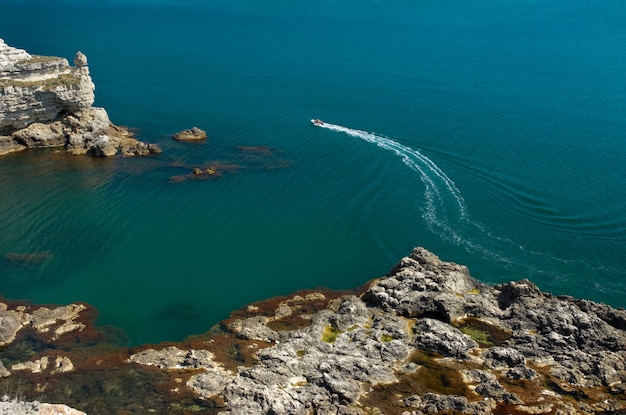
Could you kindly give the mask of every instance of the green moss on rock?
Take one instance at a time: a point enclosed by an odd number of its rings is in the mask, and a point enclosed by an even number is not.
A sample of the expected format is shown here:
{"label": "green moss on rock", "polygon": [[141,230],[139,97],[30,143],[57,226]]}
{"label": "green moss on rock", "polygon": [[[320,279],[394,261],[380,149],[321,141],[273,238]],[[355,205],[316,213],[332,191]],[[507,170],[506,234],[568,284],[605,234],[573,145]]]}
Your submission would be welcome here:
{"label": "green moss on rock", "polygon": [[339,329],[331,325],[327,325],[324,330],[322,334],[322,341],[329,343],[334,343],[339,335],[342,333]]}

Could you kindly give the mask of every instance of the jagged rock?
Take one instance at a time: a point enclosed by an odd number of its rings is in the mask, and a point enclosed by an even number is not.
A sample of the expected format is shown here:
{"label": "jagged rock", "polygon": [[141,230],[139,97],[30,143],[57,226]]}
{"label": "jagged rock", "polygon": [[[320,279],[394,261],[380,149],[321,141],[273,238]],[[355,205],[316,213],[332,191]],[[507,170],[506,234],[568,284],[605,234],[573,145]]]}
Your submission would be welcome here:
{"label": "jagged rock", "polygon": [[[509,379],[542,382],[540,373],[527,366],[528,362],[552,367],[551,376],[571,381],[573,385],[616,385],[626,380],[624,368],[624,334],[598,316],[588,315],[570,301],[544,294],[527,280],[493,287],[479,283],[471,278],[465,267],[443,262],[427,251],[417,248],[410,257],[403,259],[386,278],[375,281],[362,297],[346,296],[330,304],[329,309],[313,314],[309,328],[280,333],[280,343],[258,352],[259,364],[241,371],[226,387],[223,394],[231,413],[307,413],[301,408],[314,408],[322,413],[329,407],[333,413],[349,412],[363,396],[367,384],[394,384],[402,374],[421,373],[418,366],[405,364],[414,350],[430,350],[456,362],[468,361],[485,369],[464,372],[464,377],[471,390],[485,400],[473,403],[463,396],[432,394],[406,397],[406,409],[417,408],[413,413],[446,413],[489,414],[499,405],[514,405],[525,412],[559,409],[565,414],[569,403],[554,395],[555,402],[545,403],[543,398],[530,396],[537,401],[529,402],[500,382],[494,372]],[[483,321],[483,326],[507,332],[506,345],[489,347],[482,353],[478,352],[478,343],[451,323],[466,321],[468,316]],[[580,334],[582,329],[587,330],[578,342],[560,343],[554,339]],[[591,347],[603,340],[611,349],[601,354]],[[603,311],[606,320],[620,322],[619,314]],[[270,319],[249,319],[261,326]],[[545,317],[546,304],[550,315]],[[293,379],[300,379],[295,388]],[[587,310],[597,309],[585,304]],[[488,341],[491,333],[484,333]]]}
{"label": "jagged rock", "polygon": [[464,359],[468,358],[467,352],[473,348],[478,347],[478,344],[467,335],[464,334],[454,327],[437,320],[424,318],[417,322],[414,330],[416,334],[413,344],[418,348],[436,352],[444,356],[460,359]]}
{"label": "jagged rock", "polygon": [[289,316],[293,314],[293,309],[287,304],[283,302],[279,306],[276,310],[274,314],[274,318],[277,319],[281,319]]}
{"label": "jagged rock", "polygon": [[91,108],[66,118],[63,123],[65,135],[69,138],[65,149],[74,154],[84,154],[89,153],[95,156],[111,156],[119,152],[123,156],[141,156],[151,154],[157,154],[162,151],[154,144],[147,144],[136,140],[128,130],[114,125],[110,121],[105,110],[101,108]]}
{"label": "jagged rock", "polygon": [[269,317],[259,316],[257,317],[253,317],[242,320],[236,320],[230,324],[229,328],[240,337],[245,339],[265,341],[266,342],[279,340],[279,334],[265,325],[269,322]]}
{"label": "jagged rock", "polygon": [[87,308],[82,304],[70,304],[70,305],[53,308],[43,307],[37,308],[30,313],[23,313],[21,317],[23,324],[27,323],[39,332],[50,332],[51,327],[55,327],[52,333],[51,340],[56,340],[64,334],[74,331],[80,331],[85,328],[85,324],[75,322],[79,317],[81,312]]}
{"label": "jagged rock", "polygon": [[367,321],[369,317],[366,306],[361,300],[354,296],[348,296],[343,298],[341,303],[336,313],[332,318],[331,323],[341,331],[345,331],[356,325],[363,325]]}
{"label": "jagged rock", "polygon": [[536,379],[538,376],[537,372],[533,369],[525,366],[517,366],[505,371],[505,375],[510,379]]}
{"label": "jagged rock", "polygon": [[61,58],[31,55],[24,51],[7,46],[0,38],[0,155],[29,148],[54,147],[63,147],[71,154],[92,154],[96,156],[111,156],[119,153],[125,156],[145,155],[159,153],[160,149],[155,144],[147,144],[137,141],[127,129],[112,124],[105,110],[92,107],[95,98],[94,91],[95,87],[89,74],[86,56],[78,51],[74,59],[75,67],[70,67],[66,59]]}
{"label": "jagged rock", "polygon": [[212,397],[222,393],[231,380],[235,380],[235,375],[231,372],[225,370],[219,367],[213,366],[211,367],[205,367],[203,373],[192,376],[186,384],[190,388],[196,393],[201,396],[208,397]]}
{"label": "jagged rock", "polygon": [[508,404],[523,404],[524,402],[518,398],[516,394],[512,392],[507,391],[507,389],[498,382],[494,380],[483,382],[477,385],[474,391],[485,398],[489,398],[501,403]]}
{"label": "jagged rock", "polygon": [[4,345],[10,343],[14,339],[16,334],[22,327],[21,320],[17,313],[6,313],[6,305],[4,305],[4,310],[0,311],[0,345]]}
{"label": "jagged rock", "polygon": [[67,141],[61,123],[47,123],[47,124],[36,122],[22,129],[18,130],[11,135],[14,141],[27,148],[63,147]]}
{"label": "jagged rock", "polygon": [[407,406],[421,410],[425,414],[449,413],[475,415],[485,415],[490,413],[490,407],[485,401],[473,402],[469,402],[466,397],[458,396],[444,395],[432,393],[427,393],[422,396],[414,395],[404,400]]}
{"label": "jagged rock", "polygon": [[176,140],[181,141],[193,141],[202,140],[207,138],[207,133],[203,130],[196,127],[192,127],[194,128],[188,129],[177,133],[172,137]]}
{"label": "jagged rock", "polygon": [[11,370],[15,371],[18,370],[30,370],[33,374],[40,373],[48,368],[49,360],[47,356],[45,356],[40,359],[33,361],[26,362],[22,363],[18,363],[11,366]]}
{"label": "jagged rock", "polygon": [[94,141],[89,150],[94,156],[102,157],[106,157],[114,155],[117,153],[117,149],[115,147],[112,143],[108,136],[104,135],[99,137]]}
{"label": "jagged rock", "polygon": [[408,317],[427,317],[446,322],[459,318],[468,314],[479,315],[491,315],[493,307],[489,297],[489,290],[486,286],[471,278],[467,267],[442,261],[433,254],[422,248],[416,248],[411,256],[403,258],[392,270],[387,278],[376,280],[362,298],[369,305],[379,307],[384,310]]}
{"label": "jagged rock", "polygon": [[26,149],[27,147],[18,143],[12,138],[8,136],[0,136],[0,156],[11,153],[21,151]]}
{"label": "jagged rock", "polygon": [[51,374],[72,372],[75,368],[73,363],[72,362],[68,357],[64,356],[57,356],[56,361],[55,359],[54,367]]}
{"label": "jagged rock", "polygon": [[8,371],[2,361],[0,361],[0,377],[7,377],[11,375],[11,372]]}
{"label": "jagged rock", "polygon": [[74,366],[70,359],[66,356],[57,356],[52,362],[49,356],[45,356],[37,360],[14,364],[10,367],[12,371],[27,370],[34,374],[44,372],[50,367],[51,367],[50,373],[53,374],[70,372],[74,370]]}
{"label": "jagged rock", "polygon": [[[510,413],[578,415],[620,413],[626,410],[626,343],[624,311],[588,302],[543,293],[529,280],[491,286],[474,281],[464,267],[443,261],[422,248],[417,248],[385,277],[372,282],[362,295],[310,296],[268,301],[250,306],[223,322],[215,338],[190,340],[185,346],[143,350],[128,357],[128,364],[153,366],[178,377],[175,389],[188,388],[199,400],[217,405],[222,415],[249,414],[359,414],[401,413],[409,415],[444,414],[484,415]],[[54,311],[5,310],[0,313],[0,336],[10,338],[24,323],[40,330],[58,330]],[[49,376],[66,364],[49,354],[26,363],[24,368],[42,372],[39,376]],[[72,320],[58,319],[62,327],[72,329]],[[296,321],[299,312],[307,317]]]}
{"label": "jagged rock", "polygon": [[154,366],[164,369],[172,369],[189,368],[208,367],[214,365],[214,354],[206,350],[183,350],[173,346],[160,350],[148,349],[130,356],[130,362],[143,365]]}
{"label": "jagged rock", "polygon": [[203,372],[192,376],[187,383],[187,386],[194,390],[197,394],[207,397],[211,397],[222,392],[229,381],[235,378],[233,373],[223,368],[215,362],[215,355],[209,351],[205,350],[183,350],[176,347],[170,347],[160,350],[148,349],[130,356],[129,360],[131,363],[152,366],[156,366],[162,369],[202,369]]}
{"label": "jagged rock", "polygon": [[75,56],[73,61],[75,66],[78,68],[81,68],[87,66],[87,58],[82,52],[78,51]]}
{"label": "jagged rock", "polygon": [[491,347],[483,356],[486,366],[492,369],[498,369],[514,367],[524,365],[525,357],[518,351],[509,347]]}
{"label": "jagged rock", "polygon": [[0,76],[5,76],[10,74],[16,62],[26,61],[32,57],[25,50],[7,46],[3,39],[0,39]]}
{"label": "jagged rock", "polygon": [[86,309],[86,306],[79,304],[72,304],[55,308],[41,307],[30,310],[23,306],[19,306],[14,309],[9,309],[5,303],[0,303],[0,345],[6,345],[13,341],[18,331],[25,327],[29,327],[40,333],[50,333],[50,341],[56,341],[63,335],[75,331],[81,331],[85,328],[85,324],[75,321],[80,318],[80,313]]}

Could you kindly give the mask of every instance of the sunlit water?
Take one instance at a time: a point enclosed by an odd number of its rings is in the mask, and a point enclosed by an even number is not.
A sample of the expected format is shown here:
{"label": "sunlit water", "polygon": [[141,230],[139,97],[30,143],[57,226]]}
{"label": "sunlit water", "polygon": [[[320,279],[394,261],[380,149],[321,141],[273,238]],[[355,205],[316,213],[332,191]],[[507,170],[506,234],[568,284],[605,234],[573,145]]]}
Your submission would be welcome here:
{"label": "sunlit water", "polygon": [[[0,1],[0,35],[8,43],[38,54],[72,57],[77,49],[86,53],[96,88],[96,105],[106,107],[114,122],[136,128],[140,139],[160,145],[165,153],[155,158],[102,160],[68,156],[43,149],[0,158],[0,253],[45,253],[34,264],[2,260],[0,292],[5,296],[46,303],[87,302],[99,309],[101,323],[124,328],[133,343],[175,340],[203,331],[246,303],[308,287],[353,288],[384,274],[416,245],[427,247],[444,259],[468,265],[473,276],[490,283],[529,278],[547,291],[625,306],[626,177],[626,74],[626,9],[621,2],[491,1],[478,2],[326,2],[207,2],[200,6],[191,3],[111,2],[105,5]],[[217,179],[174,182],[170,178],[188,174],[192,167],[229,163],[242,167]],[[209,131],[209,141],[198,144],[173,142],[171,134],[193,125]],[[244,151],[237,146],[270,146],[272,151]],[[311,117],[328,122],[321,129],[311,125]]]}

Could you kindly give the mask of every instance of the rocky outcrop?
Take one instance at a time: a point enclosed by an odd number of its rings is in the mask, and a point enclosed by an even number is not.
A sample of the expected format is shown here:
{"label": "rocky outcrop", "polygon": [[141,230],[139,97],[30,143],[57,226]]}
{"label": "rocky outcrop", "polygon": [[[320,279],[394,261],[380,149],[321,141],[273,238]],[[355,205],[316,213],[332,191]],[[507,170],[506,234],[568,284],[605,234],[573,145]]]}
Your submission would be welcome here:
{"label": "rocky outcrop", "polygon": [[203,130],[196,127],[192,127],[194,128],[188,129],[177,133],[172,137],[176,140],[181,141],[194,141],[203,140],[207,138],[207,133]]}
{"label": "rocky outcrop", "polygon": [[[11,344],[19,337],[27,338],[27,344],[55,344],[60,345],[60,339],[70,337],[82,332],[87,327],[80,320],[87,307],[82,304],[73,304],[59,307],[27,306],[23,305],[13,306],[0,301],[0,346],[6,347]],[[21,396],[25,391],[20,388],[21,379],[16,386],[9,381],[21,373],[27,373],[47,377],[67,373],[74,371],[73,361],[62,351],[58,351],[53,354],[48,354],[39,358],[10,364],[10,370],[5,367],[4,363],[0,361],[0,377],[7,379],[4,384],[4,393],[13,396]],[[49,415],[85,415],[85,413],[62,404],[41,403],[37,401],[27,402],[5,395],[0,401],[0,414]],[[74,344],[74,339],[70,339],[70,344]],[[12,355],[13,361],[18,355]]]}
{"label": "rocky outcrop", "polygon": [[[266,347],[256,350],[254,365],[238,367],[236,373],[227,373],[213,355],[192,368],[204,370],[186,384],[205,399],[223,398],[226,408],[221,414],[445,414],[550,413],[571,414],[612,413],[626,410],[626,312],[590,302],[543,293],[528,280],[493,286],[482,284],[472,278],[466,267],[443,261],[422,248],[416,248],[410,256],[405,258],[385,277],[373,282],[362,296],[347,295],[329,302],[325,308],[309,316],[310,325],[292,330],[280,330],[280,321],[294,316],[289,301],[282,302],[271,315],[264,312],[230,320],[224,326],[236,336]],[[172,349],[152,350],[131,357],[132,363],[156,365],[166,369],[181,368],[182,356],[192,356],[197,350],[176,350],[176,358],[171,359]]]}
{"label": "rocky outcrop", "polygon": [[75,331],[81,332],[86,326],[78,320],[82,311],[86,310],[86,306],[82,304],[72,304],[65,306],[51,308],[47,307],[36,307],[18,306],[14,308],[9,308],[7,304],[0,302],[0,346],[11,343],[15,338],[19,331],[28,328],[34,330],[39,333],[45,333],[50,337],[49,341],[53,342],[59,339],[63,335]]}
{"label": "rocky outcrop", "polygon": [[[88,372],[96,370],[97,381],[116,391],[103,412],[101,404],[90,407],[90,414],[121,412],[184,414],[201,410],[211,414],[337,414],[440,415],[557,414],[563,415],[620,414],[626,412],[626,311],[593,302],[545,293],[528,280],[492,286],[475,281],[464,266],[445,262],[423,248],[416,248],[384,277],[371,282],[359,293],[308,292],[253,304],[237,312],[208,333],[178,343],[117,350],[108,355],[72,360],[55,348],[0,372],[7,379],[27,372],[38,395],[41,382],[51,385],[42,393],[54,402],[54,390],[88,389],[95,378]],[[0,321],[5,345],[24,325],[40,330],[59,331],[83,332],[72,324],[83,310],[69,308],[5,310]],[[134,382],[134,403],[118,407],[121,389],[109,385],[122,375],[121,385]],[[85,411],[88,401],[66,402]],[[71,384],[63,384],[64,370],[71,371]],[[144,383],[152,381],[139,393],[138,377]],[[152,402],[165,400],[157,410]]]}
{"label": "rocky outcrop", "polygon": [[156,145],[138,142],[127,129],[113,125],[104,109],[92,107],[95,98],[94,91],[95,87],[89,74],[86,56],[80,52],[75,55],[73,68],[64,58],[31,55],[25,51],[8,46],[0,38],[0,155],[29,148],[62,147],[72,154],[90,154],[96,156],[109,156],[119,153],[125,156],[150,154],[161,152]]}
{"label": "rocky outcrop", "polygon": [[41,403],[37,401],[29,402],[22,402],[15,400],[3,399],[5,400],[0,401],[0,415],[13,415],[17,414],[24,415],[86,415],[85,413],[61,404],[55,404]]}

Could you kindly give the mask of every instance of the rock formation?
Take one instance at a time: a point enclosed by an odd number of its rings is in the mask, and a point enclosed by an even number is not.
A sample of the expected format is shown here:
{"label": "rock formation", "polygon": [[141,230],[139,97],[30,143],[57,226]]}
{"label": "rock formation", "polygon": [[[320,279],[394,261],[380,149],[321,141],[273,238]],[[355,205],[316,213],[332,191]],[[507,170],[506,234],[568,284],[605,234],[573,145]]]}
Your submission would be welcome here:
{"label": "rock formation", "polygon": [[136,141],[128,130],[113,125],[104,109],[92,107],[95,98],[94,93],[95,87],[89,74],[86,55],[78,51],[74,59],[75,67],[71,67],[66,59],[55,57],[30,55],[26,51],[8,46],[0,38],[0,155],[29,148],[52,147],[62,147],[72,154],[90,154],[96,156],[110,156],[119,153],[126,156],[147,154],[161,152],[157,146]]}
{"label": "rock formation", "polygon": [[254,314],[226,322],[226,328],[240,338],[257,343],[256,361],[248,367],[240,366],[234,371],[225,369],[209,350],[149,349],[130,357],[132,363],[153,365],[166,369],[204,370],[190,378],[186,385],[208,400],[220,396],[227,406],[221,414],[445,414],[548,413],[573,414],[612,413],[626,409],[626,312],[592,302],[542,293],[534,284],[527,280],[490,287],[471,278],[466,267],[444,262],[426,250],[417,247],[410,257],[404,258],[387,277],[373,282],[362,296],[347,295],[329,302],[326,308],[309,316],[309,325],[293,330],[278,330],[279,322],[297,312],[288,301],[281,303],[272,314]]}
{"label": "rock formation", "polygon": [[203,140],[207,138],[207,134],[204,130],[194,127],[193,128],[181,131],[177,133],[173,136],[174,139],[180,141],[194,141]]}
{"label": "rock formation", "polygon": [[[204,413],[225,415],[252,414],[386,414],[390,415],[459,414],[477,415],[504,414],[621,414],[626,412],[626,311],[593,302],[543,293],[529,280],[491,286],[475,281],[464,266],[445,262],[423,248],[416,248],[411,255],[401,260],[387,276],[370,282],[360,294],[309,292],[250,305],[221,323],[221,329],[178,343],[127,350],[125,361],[116,353],[116,373],[125,373],[132,369],[119,369],[124,364],[155,377],[160,372],[168,375],[147,389],[167,392],[170,402],[166,413],[187,413],[180,402],[192,395]],[[66,375],[50,371],[49,366],[70,366],[67,362],[35,356],[4,376],[13,376],[18,370],[47,370],[46,383]],[[134,409],[140,412],[159,411],[149,406],[152,398],[135,396],[142,406]],[[2,324],[10,339],[19,320],[12,318]],[[80,363],[71,382],[79,383]],[[100,378],[106,375],[101,362],[97,368]],[[90,359],[105,363],[107,356]],[[22,319],[33,321],[30,311]],[[65,323],[73,321],[71,311]]]}
{"label": "rock formation", "polygon": [[73,332],[79,332],[86,328],[84,323],[78,321],[81,312],[88,308],[82,304],[71,304],[67,306],[51,308],[45,307],[36,307],[18,306],[13,309],[9,308],[7,304],[0,302],[0,346],[7,345],[13,341],[19,332],[27,328],[33,330],[38,333],[45,333],[49,338],[49,342],[54,342],[64,335]]}
{"label": "rock formation", "polygon": [[85,413],[61,404],[55,404],[41,403],[37,401],[29,402],[21,402],[14,400],[12,401],[8,400],[0,401],[0,415],[81,415],[85,415]]}

